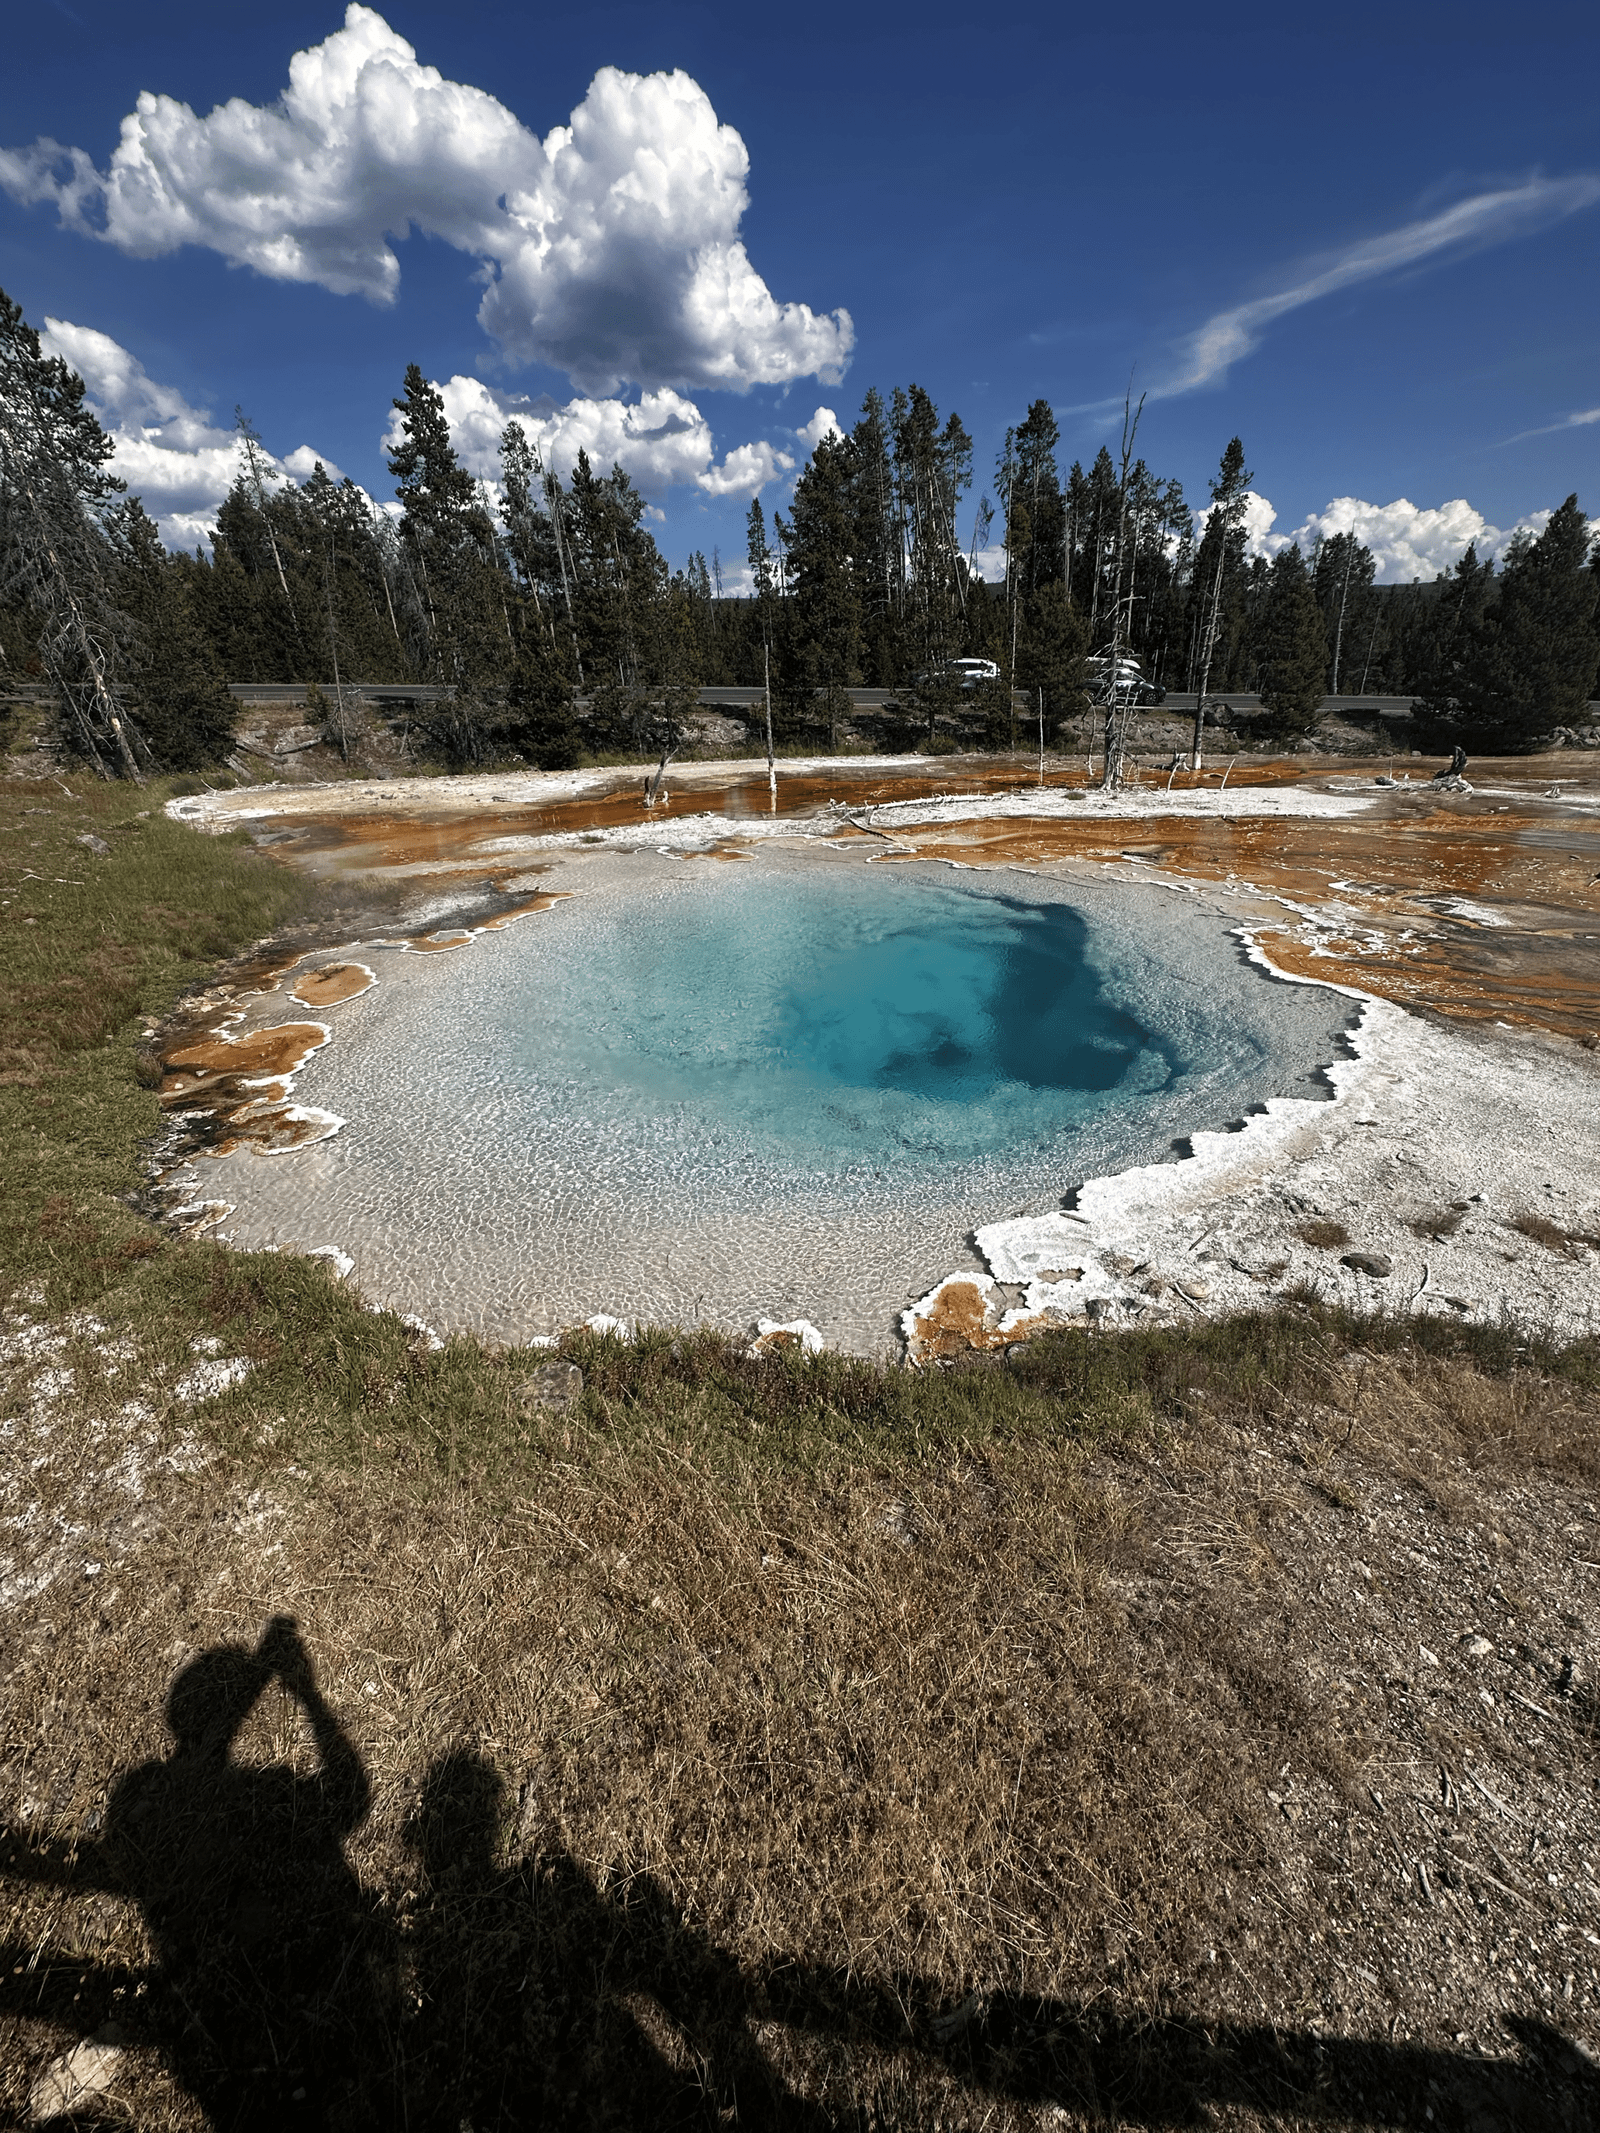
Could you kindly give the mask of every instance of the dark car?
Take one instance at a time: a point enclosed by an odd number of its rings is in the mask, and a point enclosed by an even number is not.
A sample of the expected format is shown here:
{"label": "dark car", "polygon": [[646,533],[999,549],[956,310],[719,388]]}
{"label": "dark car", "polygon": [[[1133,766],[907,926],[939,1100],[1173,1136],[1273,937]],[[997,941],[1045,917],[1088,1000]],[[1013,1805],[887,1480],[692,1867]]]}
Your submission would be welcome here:
{"label": "dark car", "polygon": [[1086,685],[1091,702],[1097,705],[1118,704],[1138,707],[1160,705],[1165,699],[1166,690],[1145,676],[1138,658],[1124,652],[1117,656],[1113,676],[1113,660],[1109,648],[1091,656],[1086,662]]}

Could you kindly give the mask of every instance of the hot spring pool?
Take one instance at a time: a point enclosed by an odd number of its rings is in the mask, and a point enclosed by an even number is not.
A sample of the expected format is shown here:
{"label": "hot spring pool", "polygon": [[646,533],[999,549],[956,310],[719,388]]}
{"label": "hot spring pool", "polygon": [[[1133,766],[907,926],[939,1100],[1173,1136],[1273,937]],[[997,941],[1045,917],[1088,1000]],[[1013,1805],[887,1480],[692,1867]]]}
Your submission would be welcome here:
{"label": "hot spring pool", "polygon": [[809,1317],[837,1344],[872,1351],[888,1344],[898,1308],[970,1256],[963,1242],[977,1224],[1054,1206],[1084,1178],[1167,1158],[1189,1130],[1226,1124],[1273,1094],[1327,1094],[1317,1069],[1336,1055],[1350,1006],[1335,993],[1277,981],[1247,961],[1223,919],[1173,891],[767,852],[753,864],[714,866],[637,855],[553,911],[445,956],[364,950],[381,983],[333,1015],[334,1042],[304,1070],[295,1094],[349,1120],[339,1137],[287,1158],[235,1155],[203,1166],[205,1190],[237,1205],[227,1233],[240,1244],[335,1242],[351,1253],[367,1293],[437,1324],[508,1338],[555,1330],[598,1311],[675,1323]]}

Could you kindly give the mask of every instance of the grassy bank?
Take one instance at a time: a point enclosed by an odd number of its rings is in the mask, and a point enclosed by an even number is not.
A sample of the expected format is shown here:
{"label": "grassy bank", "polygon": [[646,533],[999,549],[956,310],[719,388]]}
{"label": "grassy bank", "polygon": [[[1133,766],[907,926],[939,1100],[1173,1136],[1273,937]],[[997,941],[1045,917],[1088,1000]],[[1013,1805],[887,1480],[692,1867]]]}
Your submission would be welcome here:
{"label": "grassy bank", "polygon": [[233,839],[202,839],[163,821],[158,794],[2,784],[5,1204],[0,1554],[0,2112],[21,2123],[83,2039],[112,2113],[173,2129],[239,2117],[343,2126],[1174,2124],[1573,2124],[1596,2105],[1596,1651],[1588,1627],[1600,1543],[1597,1357],[1503,1329],[1350,1317],[1309,1305],[1188,1331],[1060,1334],[1005,1362],[913,1374],[830,1357],[753,1359],[715,1335],[569,1336],[561,1356],[422,1343],[306,1260],[173,1238],[138,1212],[140,1146],[158,1129],[146,1035],[184,994],[269,932],[339,925],[299,880]]}

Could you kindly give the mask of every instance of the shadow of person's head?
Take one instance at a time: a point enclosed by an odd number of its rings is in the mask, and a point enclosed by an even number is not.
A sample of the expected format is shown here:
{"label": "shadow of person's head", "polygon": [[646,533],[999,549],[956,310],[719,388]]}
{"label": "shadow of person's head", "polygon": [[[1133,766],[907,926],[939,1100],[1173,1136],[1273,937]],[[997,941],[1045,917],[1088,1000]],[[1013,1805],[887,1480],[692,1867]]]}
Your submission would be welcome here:
{"label": "shadow of person's head", "polygon": [[405,1833],[431,1881],[487,1882],[496,1872],[505,1808],[505,1786],[494,1766],[475,1752],[456,1749],[431,1766]]}
{"label": "shadow of person's head", "polygon": [[272,1670],[260,1653],[235,1645],[224,1645],[208,1649],[181,1670],[170,1687],[165,1708],[166,1721],[177,1742],[177,1756],[220,1759],[238,1732],[269,1679]]}

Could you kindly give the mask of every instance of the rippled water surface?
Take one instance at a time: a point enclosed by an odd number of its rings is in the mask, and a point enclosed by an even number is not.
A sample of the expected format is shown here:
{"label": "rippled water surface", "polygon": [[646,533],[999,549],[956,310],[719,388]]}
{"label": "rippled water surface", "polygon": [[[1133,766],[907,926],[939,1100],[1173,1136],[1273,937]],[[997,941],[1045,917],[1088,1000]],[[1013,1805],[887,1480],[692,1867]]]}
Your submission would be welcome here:
{"label": "rippled water surface", "polygon": [[563,1112],[583,1112],[608,1147],[635,1125],[670,1126],[697,1163],[711,1147],[747,1153],[807,1181],[926,1174],[930,1168],[1049,1145],[1179,1077],[1206,1033],[1182,1012],[1161,1031],[1149,1019],[1162,1008],[1072,907],[976,891],[942,880],[841,868],[807,877],[727,880],[614,917],[577,957],[552,940],[531,985],[505,998],[501,1044],[537,1110],[555,1090]]}
{"label": "rippled water surface", "polygon": [[1078,888],[1027,877],[769,856],[749,865],[696,868],[640,856],[634,875],[447,957],[379,956],[380,986],[337,1015],[334,1043],[303,1074],[296,1093],[350,1120],[339,1138],[291,1158],[230,1157],[215,1188],[238,1202],[239,1241],[337,1242],[353,1252],[368,1292],[443,1324],[476,1326],[503,1337],[555,1328],[598,1310],[676,1321],[807,1315],[840,1343],[870,1349],[888,1338],[899,1305],[969,1257],[963,1239],[977,1223],[1055,1203],[1083,1178],[1172,1155],[1175,1136],[1227,1122],[1273,1093],[1321,1094],[1316,1069],[1334,1055],[1348,1004],[1318,989],[1281,984],[1246,962],[1223,921],[1177,893],[1109,884]]}

